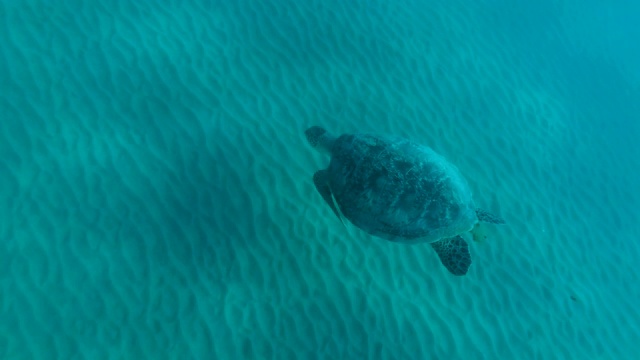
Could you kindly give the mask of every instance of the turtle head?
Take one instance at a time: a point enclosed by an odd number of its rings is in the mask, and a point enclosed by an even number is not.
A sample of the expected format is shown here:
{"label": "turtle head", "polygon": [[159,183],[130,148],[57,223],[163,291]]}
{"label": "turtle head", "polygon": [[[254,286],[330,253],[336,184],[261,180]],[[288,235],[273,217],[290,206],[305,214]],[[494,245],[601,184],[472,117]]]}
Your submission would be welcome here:
{"label": "turtle head", "polygon": [[330,152],[334,142],[336,138],[331,135],[323,128],[319,126],[312,126],[305,131],[305,135],[309,143],[312,147],[325,152]]}

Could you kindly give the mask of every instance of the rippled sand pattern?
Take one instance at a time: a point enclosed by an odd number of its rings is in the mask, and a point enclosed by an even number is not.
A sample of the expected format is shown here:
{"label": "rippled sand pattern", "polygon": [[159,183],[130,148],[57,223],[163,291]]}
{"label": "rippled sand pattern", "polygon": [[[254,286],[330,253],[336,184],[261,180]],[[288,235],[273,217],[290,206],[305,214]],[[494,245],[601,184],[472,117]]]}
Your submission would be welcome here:
{"label": "rippled sand pattern", "polygon": [[[640,290],[636,259],[640,256],[637,185],[640,176],[627,170],[638,166],[637,128],[598,126],[599,111],[583,111],[570,77],[561,77],[560,60],[524,52],[508,34],[490,30],[505,14],[454,1],[318,1],[22,1],[1,1],[0,5],[0,359],[43,358],[222,359],[630,359],[639,354]],[[362,131],[403,136],[428,144],[457,164],[470,181],[478,204],[505,216],[507,227],[483,227],[487,240],[470,244],[474,263],[468,275],[459,279],[448,274],[429,246],[395,244],[367,236],[352,227],[342,227],[314,189],[310,176],[329,162],[305,143],[303,130],[317,123],[336,133]],[[583,43],[572,45],[559,25],[544,35],[580,55]],[[637,116],[639,107],[623,107],[624,99],[610,104]],[[613,89],[637,97],[638,87],[627,89]],[[620,84],[625,85],[625,66],[619,65]],[[616,143],[608,136],[619,130],[624,136]],[[601,62],[616,67],[610,58]]]}

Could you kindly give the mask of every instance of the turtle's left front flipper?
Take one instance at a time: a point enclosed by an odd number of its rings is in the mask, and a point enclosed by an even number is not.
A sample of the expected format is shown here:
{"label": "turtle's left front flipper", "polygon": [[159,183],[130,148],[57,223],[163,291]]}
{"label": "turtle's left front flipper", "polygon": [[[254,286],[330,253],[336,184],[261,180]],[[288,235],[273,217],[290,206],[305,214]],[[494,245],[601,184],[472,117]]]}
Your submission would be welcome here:
{"label": "turtle's left front flipper", "polygon": [[457,276],[461,276],[466,274],[472,262],[468,246],[464,239],[460,236],[456,236],[451,238],[445,239],[432,243],[431,245],[438,255],[443,265],[453,274]]}
{"label": "turtle's left front flipper", "polygon": [[327,170],[320,170],[315,173],[313,179],[314,184],[317,190],[321,195],[325,201],[330,207],[339,220],[344,224],[341,217],[339,212],[334,202],[333,198],[329,184]]}

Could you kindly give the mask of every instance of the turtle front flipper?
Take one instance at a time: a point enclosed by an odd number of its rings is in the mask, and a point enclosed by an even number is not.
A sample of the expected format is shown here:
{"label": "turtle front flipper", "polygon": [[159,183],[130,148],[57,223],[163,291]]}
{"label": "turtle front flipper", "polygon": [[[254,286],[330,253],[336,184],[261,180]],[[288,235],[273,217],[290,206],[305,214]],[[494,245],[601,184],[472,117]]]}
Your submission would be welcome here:
{"label": "turtle front flipper", "polygon": [[454,275],[461,276],[466,274],[472,262],[468,246],[464,239],[460,236],[455,236],[455,237],[444,239],[430,244],[438,255],[443,265]]}
{"label": "turtle front flipper", "polygon": [[327,170],[320,170],[315,173],[313,177],[313,181],[315,186],[317,190],[322,196],[325,201],[331,208],[340,221],[342,222],[342,219],[338,210],[335,204],[331,191],[327,177]]}

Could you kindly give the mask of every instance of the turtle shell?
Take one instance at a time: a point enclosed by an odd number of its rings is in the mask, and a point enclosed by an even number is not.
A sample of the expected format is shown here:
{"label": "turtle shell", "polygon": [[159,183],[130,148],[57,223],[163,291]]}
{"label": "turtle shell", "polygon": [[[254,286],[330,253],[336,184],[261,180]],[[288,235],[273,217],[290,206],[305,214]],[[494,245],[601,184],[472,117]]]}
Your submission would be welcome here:
{"label": "turtle shell", "polygon": [[471,191],[466,181],[456,167],[430,148],[402,139],[389,139],[363,134],[347,134],[339,137],[331,148],[331,160],[328,171],[331,191],[342,215],[358,227],[369,233],[392,241],[407,242],[433,242],[471,230],[478,220],[476,214]]}

